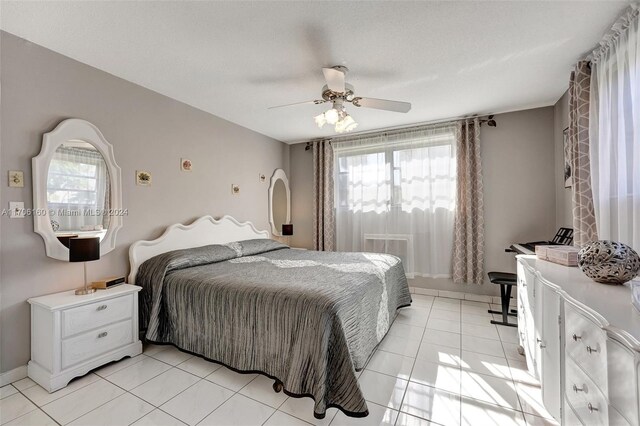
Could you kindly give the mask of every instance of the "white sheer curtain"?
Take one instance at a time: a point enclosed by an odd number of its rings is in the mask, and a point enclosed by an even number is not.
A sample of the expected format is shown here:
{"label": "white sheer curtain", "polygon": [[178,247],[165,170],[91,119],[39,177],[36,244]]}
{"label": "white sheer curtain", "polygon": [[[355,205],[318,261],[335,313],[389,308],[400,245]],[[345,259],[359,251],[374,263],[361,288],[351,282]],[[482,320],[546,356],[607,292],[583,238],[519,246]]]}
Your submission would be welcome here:
{"label": "white sheer curtain", "polygon": [[452,254],[456,181],[455,140],[455,124],[429,126],[416,129],[350,138],[336,139],[332,141],[335,155],[334,168],[336,223],[336,248],[340,251],[363,251],[388,253],[397,255],[403,259],[403,263],[409,276],[450,277]]}
{"label": "white sheer curtain", "polygon": [[640,251],[640,39],[638,6],[634,5],[614,26],[601,43],[601,47],[593,53],[592,62],[591,93],[592,111],[590,119],[590,147],[592,186],[597,227],[599,238],[620,241]]}

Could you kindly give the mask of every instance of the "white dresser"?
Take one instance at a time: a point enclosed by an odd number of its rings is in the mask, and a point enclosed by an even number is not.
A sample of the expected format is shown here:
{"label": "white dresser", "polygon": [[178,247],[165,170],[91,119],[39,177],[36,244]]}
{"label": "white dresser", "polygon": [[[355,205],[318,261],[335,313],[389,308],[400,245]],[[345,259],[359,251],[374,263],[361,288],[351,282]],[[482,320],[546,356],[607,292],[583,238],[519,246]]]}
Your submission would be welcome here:
{"label": "white dresser", "polygon": [[566,267],[538,259],[534,256],[518,256],[518,327],[520,342],[524,349],[529,370],[541,381],[543,401],[547,410],[564,425],[627,425],[640,426],[640,392],[639,388],[640,340],[640,314],[631,303],[631,289],[627,286],[613,286],[596,283],[587,277],[577,268]]}
{"label": "white dresser", "polygon": [[72,378],[83,375],[100,365],[129,356],[134,356],[142,353],[142,345],[138,336],[138,294],[140,287],[127,284],[123,284],[110,289],[101,290],[89,295],[75,295],[73,290],[29,299],[31,307],[31,359],[28,365],[28,376],[48,391],[52,392],[66,386]]}

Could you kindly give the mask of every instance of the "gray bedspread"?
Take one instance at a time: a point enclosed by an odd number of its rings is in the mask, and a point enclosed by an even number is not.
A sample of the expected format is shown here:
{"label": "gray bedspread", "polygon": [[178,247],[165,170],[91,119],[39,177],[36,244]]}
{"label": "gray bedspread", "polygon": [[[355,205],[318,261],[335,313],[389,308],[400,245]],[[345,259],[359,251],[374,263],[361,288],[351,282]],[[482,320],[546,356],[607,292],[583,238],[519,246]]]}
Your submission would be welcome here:
{"label": "gray bedspread", "polygon": [[183,350],[203,356],[242,372],[259,372],[282,382],[286,393],[295,396],[310,396],[315,400],[314,415],[321,419],[329,407],[337,407],[350,416],[366,416],[368,412],[355,372],[361,370],[374,349],[386,334],[399,307],[410,305],[411,299],[402,263],[397,257],[382,254],[305,251],[292,249],[273,240],[259,239],[220,245],[213,245],[164,253],[144,262],[137,273],[136,284],[143,287],[140,296],[140,321],[148,341],[172,344]]}

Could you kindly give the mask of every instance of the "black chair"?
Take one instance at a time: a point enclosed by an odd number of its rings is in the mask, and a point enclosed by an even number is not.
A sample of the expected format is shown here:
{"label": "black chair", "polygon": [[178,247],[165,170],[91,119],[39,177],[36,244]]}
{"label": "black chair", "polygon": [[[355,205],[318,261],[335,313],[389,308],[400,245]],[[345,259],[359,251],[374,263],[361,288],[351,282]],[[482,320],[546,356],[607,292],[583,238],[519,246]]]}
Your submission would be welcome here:
{"label": "black chair", "polygon": [[492,324],[502,325],[506,326],[517,327],[517,323],[508,323],[508,316],[517,316],[517,310],[509,310],[512,286],[517,284],[517,275],[513,273],[497,272],[489,272],[488,274],[490,282],[496,284],[500,285],[502,311],[487,310],[489,313],[496,314],[501,314],[503,319],[502,321],[491,320]]}

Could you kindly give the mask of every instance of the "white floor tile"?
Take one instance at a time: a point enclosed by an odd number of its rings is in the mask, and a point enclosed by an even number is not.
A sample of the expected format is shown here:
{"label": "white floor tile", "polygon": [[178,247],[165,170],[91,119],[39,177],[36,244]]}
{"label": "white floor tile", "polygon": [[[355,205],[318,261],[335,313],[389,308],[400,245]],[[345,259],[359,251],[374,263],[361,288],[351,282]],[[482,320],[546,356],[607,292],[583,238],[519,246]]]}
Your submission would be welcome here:
{"label": "white floor tile", "polygon": [[287,398],[286,394],[283,392],[276,392],[273,388],[274,380],[262,375],[258,375],[255,379],[239,391],[239,393],[277,409]]}
{"label": "white floor tile", "polygon": [[511,374],[509,365],[506,358],[493,356],[474,352],[462,351],[462,370],[464,371],[488,375],[504,379],[511,379]]}
{"label": "white floor tile", "polygon": [[520,345],[511,343],[503,342],[502,344],[506,358],[511,359],[518,361],[522,361],[525,360],[524,356],[520,355],[521,354],[517,351],[519,346]]}
{"label": "white floor tile", "polygon": [[144,360],[148,356],[141,354],[135,357],[128,357],[118,361],[109,364],[95,371],[95,375],[96,374],[102,377],[105,377],[110,375],[131,365],[135,364]]}
{"label": "white floor tile", "polygon": [[460,333],[461,329],[460,322],[456,321],[430,318],[427,323],[427,330],[431,329],[436,330],[455,333]]}
{"label": "white floor tile", "polygon": [[498,333],[501,341],[514,344],[519,344],[518,329],[515,327],[501,326],[497,326]]}
{"label": "white floor tile", "polygon": [[435,298],[433,296],[417,294],[413,294],[412,297],[412,306],[418,307],[431,308]]}
{"label": "white floor tile", "polygon": [[129,392],[156,406],[160,406],[181,392],[198,382],[200,378],[179,369],[173,368],[161,374],[133,389]]}
{"label": "white floor tile", "polygon": [[275,409],[266,405],[260,403],[240,394],[236,394],[203,420],[199,425],[204,426],[210,425],[215,426],[223,425],[230,426],[256,426],[261,425],[274,413]]}
{"label": "white floor tile", "polygon": [[409,383],[402,405],[401,411],[412,415],[444,425],[458,425],[460,421],[460,399],[459,395],[416,383]]}
{"label": "white floor tile", "polygon": [[[7,426],[57,426],[58,424],[50,417],[40,409],[37,409],[30,412],[7,423],[3,423]],[[0,415],[0,419],[4,416]]]}
{"label": "white floor tile", "polygon": [[394,409],[399,409],[401,405],[403,396],[408,383],[407,381],[375,372],[365,370],[359,378],[360,387],[364,396],[365,400]]}
{"label": "white floor tile", "polygon": [[0,400],[0,424],[4,424],[10,421],[20,417],[32,411],[37,409],[36,405],[29,401],[26,397],[19,393],[16,393]]}
{"label": "white floor tile", "polygon": [[197,376],[203,378],[207,376],[218,369],[223,367],[219,364],[211,362],[199,357],[195,357],[195,356],[177,365],[177,368],[181,369]]}
{"label": "white floor tile", "polygon": [[401,412],[398,417],[396,422],[396,426],[423,426],[438,425],[436,424],[424,419]]}
{"label": "white floor tile", "polygon": [[462,320],[462,323],[481,325],[486,325],[484,326],[493,325],[489,322],[494,319],[492,315],[488,313],[484,314],[477,314],[467,313],[463,312],[461,316]]}
{"label": "white floor tile", "polygon": [[483,338],[495,340],[500,340],[497,330],[495,325],[487,324],[489,325],[482,325],[463,323],[462,326],[462,334]]}
{"label": "white floor tile", "polygon": [[22,391],[28,388],[36,385],[36,382],[35,382],[31,379],[27,377],[27,378],[22,379],[12,383],[13,386],[20,391]]}
{"label": "white floor tile", "polygon": [[206,380],[202,380],[197,383],[176,396],[161,406],[161,409],[171,415],[190,425],[195,425],[233,396],[234,392]]}
{"label": "white floor tile", "polygon": [[520,410],[520,406],[518,400],[518,396],[516,392],[514,382],[510,379],[505,379],[462,371],[461,392],[462,397],[476,399],[490,404],[508,408],[514,410]]}
{"label": "white floor tile", "polygon": [[57,391],[50,393],[40,386],[39,385],[31,387],[23,391],[24,395],[40,407],[54,401],[93,383],[101,379],[96,375],[92,373],[73,380],[65,387]]}
{"label": "white floor tile", "polygon": [[127,425],[143,417],[150,412],[154,410],[153,406],[134,396],[129,393],[125,393],[77,419],[70,423],[70,425],[113,426],[111,425]]}
{"label": "white floor tile", "polygon": [[462,334],[462,350],[472,352],[482,353],[484,354],[501,357],[504,357],[504,353],[501,342],[499,340],[485,339],[473,336],[466,335]]}
{"label": "white floor tile", "polygon": [[170,346],[166,349],[150,355],[154,358],[161,361],[174,366],[179,364],[193,357],[193,355],[183,352],[173,346]]}
{"label": "white floor tile", "polygon": [[126,390],[130,390],[159,375],[171,368],[168,364],[159,361],[153,358],[147,357],[141,361],[107,376],[105,379]]}
{"label": "white floor tile", "polygon": [[481,315],[488,314],[489,306],[485,304],[486,306],[487,307],[474,306],[466,305],[462,305],[462,313],[464,314],[468,314]]}
{"label": "white floor tile", "polygon": [[258,376],[256,374],[243,374],[235,372],[225,367],[221,367],[205,378],[205,379],[237,392]]}
{"label": "white floor tile", "polygon": [[438,294],[441,298],[452,299],[457,299],[459,300],[464,299],[464,294],[463,292],[449,291],[439,290]]}
{"label": "white floor tile", "polygon": [[527,426],[557,426],[561,425],[553,418],[550,419],[532,415],[530,414],[524,413],[524,415]]}
{"label": "white floor tile", "polygon": [[489,404],[485,402],[463,398],[461,410],[461,422],[463,426],[476,426],[480,425],[485,426],[525,426],[525,421],[521,412],[498,406]]}
{"label": "white floor tile", "polygon": [[388,352],[377,350],[371,358],[365,369],[377,372],[396,377],[401,379],[408,380],[411,373],[415,358],[405,356]]}
{"label": "white floor tile", "polygon": [[185,424],[181,422],[177,419],[169,415],[158,409],[156,409],[133,424],[132,426],[184,426]]}
{"label": "white floor tile", "polygon": [[461,360],[461,350],[459,349],[441,345],[426,343],[423,342],[420,346],[418,351],[417,358],[425,360],[430,362],[443,364],[451,366],[459,367]]}
{"label": "white floor tile", "polygon": [[297,418],[285,413],[280,411],[276,411],[267,421],[263,426],[307,426],[310,424]]}
{"label": "white floor tile", "polygon": [[146,356],[151,356],[161,351],[168,349],[171,345],[157,345],[149,343],[145,343],[143,347],[143,354],[148,355]]}
{"label": "white floor tile", "polygon": [[522,360],[517,360],[507,359],[509,365],[512,378],[515,382],[519,382],[535,386],[539,386],[540,384],[539,380],[535,378],[535,376],[529,372],[526,362],[525,358],[523,356]]}
{"label": "white floor tile", "polygon": [[397,315],[395,321],[396,322],[422,327],[426,325],[430,309],[428,309],[417,307],[406,307],[399,310]]}
{"label": "white floor tile", "polygon": [[437,308],[433,308],[430,313],[429,319],[438,319],[455,321],[459,322],[461,318],[461,313],[449,310],[445,310]]}
{"label": "white floor tile", "polygon": [[526,413],[546,418],[552,418],[551,414],[547,411],[542,402],[542,391],[540,386],[534,386],[521,383],[515,383],[516,390],[523,412]]}
{"label": "white floor tile", "polygon": [[367,417],[361,418],[348,417],[342,412],[339,411],[331,423],[331,426],[358,426],[356,425],[369,426],[380,425],[391,426],[395,425],[399,412],[390,408],[381,406],[370,402],[367,403],[369,414]]}
{"label": "white floor tile", "polygon": [[420,345],[420,340],[409,339],[396,336],[391,336],[387,335],[380,344],[378,348],[384,351],[398,354],[411,357],[415,357],[417,352]]}
{"label": "white floor tile", "polygon": [[410,377],[410,381],[424,385],[433,387],[458,394],[460,391],[461,372],[459,368],[451,366],[429,362],[422,359],[417,359]]}
{"label": "white floor tile", "polygon": [[18,391],[16,388],[9,384],[0,388],[0,399],[1,399],[5,398],[16,393],[18,393]]}
{"label": "white floor tile", "polygon": [[338,410],[335,408],[329,408],[326,412],[324,419],[316,419],[313,414],[314,408],[314,400],[308,397],[298,398],[289,397],[280,407],[279,410],[302,420],[308,423],[319,426],[324,426],[329,425],[332,420],[336,415]]}
{"label": "white floor tile", "polygon": [[62,424],[66,424],[97,408],[124,393],[124,391],[113,384],[101,379],[77,391],[56,400],[42,407],[44,411],[58,422]]}
{"label": "white floor tile", "polygon": [[432,309],[447,310],[460,313],[461,311],[461,307],[460,300],[450,299],[436,298],[432,306]]}
{"label": "white floor tile", "polygon": [[389,336],[396,336],[404,338],[408,338],[414,340],[419,340],[422,338],[424,331],[424,327],[414,326],[397,322],[394,322],[390,328],[387,334]]}
{"label": "white floor tile", "polygon": [[489,303],[485,302],[468,300],[462,300],[461,303],[464,306],[473,306],[488,310],[489,308]]}
{"label": "white floor tile", "polygon": [[424,334],[423,339],[423,343],[429,343],[441,345],[459,349],[461,348],[461,335],[457,333],[453,333],[439,330],[428,329]]}

